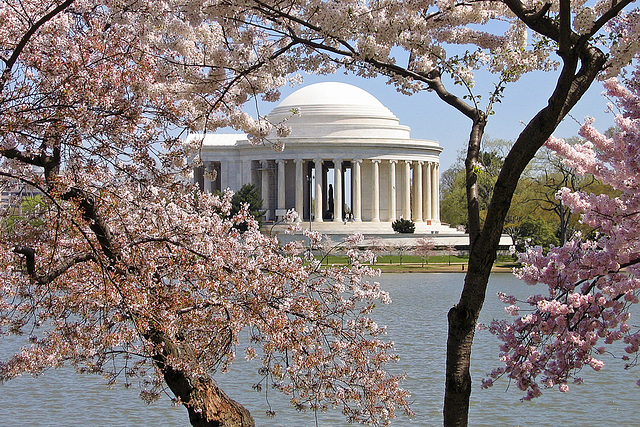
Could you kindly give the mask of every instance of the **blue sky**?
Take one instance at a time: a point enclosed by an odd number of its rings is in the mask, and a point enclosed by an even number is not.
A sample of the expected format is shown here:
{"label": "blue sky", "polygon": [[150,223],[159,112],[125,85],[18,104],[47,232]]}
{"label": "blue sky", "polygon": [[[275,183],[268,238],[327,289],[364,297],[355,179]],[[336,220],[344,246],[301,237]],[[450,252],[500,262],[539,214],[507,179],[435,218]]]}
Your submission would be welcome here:
{"label": "blue sky", "polygon": [[[366,90],[377,98],[399,118],[401,124],[410,126],[412,138],[437,140],[444,149],[440,159],[442,172],[455,162],[458,151],[466,146],[470,129],[470,121],[456,110],[440,101],[435,94],[426,91],[410,96],[404,95],[396,91],[394,87],[386,84],[386,78],[365,79],[351,75],[337,74],[325,76],[305,76],[303,85],[324,81],[338,81],[352,84]],[[558,72],[536,72],[524,76],[518,81],[507,86],[503,100],[494,107],[495,114],[489,118],[486,132],[491,138],[511,140],[515,139],[525,124],[545,105],[553,89]],[[576,135],[581,121],[588,115],[596,118],[596,126],[603,131],[613,125],[613,114],[606,113],[607,101],[602,95],[603,88],[600,82],[595,82],[587,93],[560,126],[554,134],[558,137],[570,137]],[[478,73],[477,94],[483,95],[483,99],[488,98],[488,90],[482,90],[481,83],[485,83],[487,88],[492,88],[492,76]],[[282,99],[302,86],[281,88]],[[261,104],[261,115],[266,114],[278,104]],[[463,95],[459,86],[448,84],[450,90],[457,95]]]}

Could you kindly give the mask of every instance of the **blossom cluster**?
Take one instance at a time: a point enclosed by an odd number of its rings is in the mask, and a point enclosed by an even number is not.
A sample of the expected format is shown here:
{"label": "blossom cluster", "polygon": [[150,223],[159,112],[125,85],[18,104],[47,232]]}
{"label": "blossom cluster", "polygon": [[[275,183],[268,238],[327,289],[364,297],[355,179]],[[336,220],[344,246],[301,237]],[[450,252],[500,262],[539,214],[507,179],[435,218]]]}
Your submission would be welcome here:
{"label": "blossom cluster", "polygon": [[[528,284],[546,284],[549,294],[531,296],[516,310],[514,297],[500,295],[502,301],[508,304],[507,313],[517,318],[513,322],[495,321],[489,327],[503,342],[500,348],[504,366],[493,371],[483,384],[488,387],[499,377],[506,376],[514,380],[520,389],[526,392],[525,400],[540,396],[543,387],[559,386],[560,391],[567,391],[569,382],[583,382],[576,374],[585,366],[599,372],[605,365],[600,355],[622,347],[625,351],[620,357],[630,366],[635,362],[640,346],[640,333],[631,321],[630,307],[639,302],[640,286],[640,180],[640,118],[637,114],[640,97],[638,86],[626,88],[616,80],[608,80],[605,85],[609,96],[616,99],[623,113],[616,118],[617,129],[611,138],[593,128],[593,120],[588,119],[579,131],[585,142],[572,146],[553,137],[546,144],[565,158],[565,163],[581,174],[589,173],[612,188],[611,194],[591,194],[561,189],[556,196],[580,216],[582,223],[591,227],[595,231],[589,236],[576,235],[562,247],[552,248],[545,254],[540,247],[530,248],[519,257],[523,265],[515,274]],[[624,345],[611,347],[616,342]]]}
{"label": "blossom cluster", "polygon": [[[549,25],[558,24],[560,9],[558,0],[543,4],[532,2],[467,2],[431,0],[419,1],[379,0],[364,3],[353,0],[339,2],[319,0],[290,2],[285,5],[278,2],[247,2],[256,14],[252,19],[259,20],[275,39],[294,42],[289,59],[302,70],[322,74],[333,73],[340,66],[362,77],[373,77],[382,71],[402,93],[412,93],[424,89],[409,73],[425,75],[433,71],[444,72],[471,91],[474,85],[475,71],[484,68],[500,77],[499,88],[505,83],[518,80],[523,74],[538,70],[548,71],[556,68],[560,62],[554,57],[559,41],[546,32],[533,30],[532,22],[524,19],[522,14],[538,14]],[[576,38],[582,36],[610,54],[603,76],[613,76],[630,63],[638,49],[638,9],[630,6],[618,11],[618,5],[602,0],[593,3],[580,0],[571,3],[570,26]],[[410,73],[394,72],[405,67]],[[499,90],[493,94],[499,96]]]}

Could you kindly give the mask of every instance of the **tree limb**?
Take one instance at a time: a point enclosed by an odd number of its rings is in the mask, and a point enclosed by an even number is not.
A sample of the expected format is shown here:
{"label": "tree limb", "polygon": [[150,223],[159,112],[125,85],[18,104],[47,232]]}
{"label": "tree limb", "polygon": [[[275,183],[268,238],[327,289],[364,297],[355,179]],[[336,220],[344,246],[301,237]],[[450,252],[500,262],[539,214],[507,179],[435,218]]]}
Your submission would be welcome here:
{"label": "tree limb", "polygon": [[35,250],[31,248],[26,246],[19,245],[14,247],[13,251],[19,254],[24,255],[26,264],[27,272],[29,276],[35,276]]}
{"label": "tree limb", "polygon": [[35,260],[36,253],[33,248],[22,245],[16,245],[13,250],[13,252],[24,256],[26,265],[27,273],[30,276],[39,284],[43,285],[51,282],[63,274],[69,269],[74,266],[81,263],[92,260],[96,260],[95,255],[91,253],[87,253],[77,254],[66,258],[54,269],[43,275],[36,275]]}
{"label": "tree limb", "polygon": [[13,67],[27,44],[36,32],[46,23],[62,12],[74,2],[74,0],[65,0],[65,1],[34,23],[24,34],[13,50],[12,55],[5,61],[5,68],[0,79],[0,89],[2,89],[8,80]]}
{"label": "tree limb", "polygon": [[92,196],[85,191],[76,188],[72,188],[60,197],[64,200],[77,200],[82,211],[82,217],[89,223],[89,227],[95,235],[103,253],[109,259],[111,263],[117,262],[120,258],[118,252],[113,243],[113,237],[107,224],[97,210]]}

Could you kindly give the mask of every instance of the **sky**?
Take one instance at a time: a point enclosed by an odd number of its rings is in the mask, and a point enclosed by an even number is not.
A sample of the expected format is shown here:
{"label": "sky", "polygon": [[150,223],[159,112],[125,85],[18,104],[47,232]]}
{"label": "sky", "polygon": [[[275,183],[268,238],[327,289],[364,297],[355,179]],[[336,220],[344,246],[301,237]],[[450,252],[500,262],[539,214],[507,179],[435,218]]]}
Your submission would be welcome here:
{"label": "sky", "polygon": [[[438,141],[443,148],[440,160],[440,172],[444,171],[454,164],[460,150],[466,147],[470,130],[471,121],[457,111],[440,100],[435,93],[425,91],[409,96],[400,93],[392,86],[387,84],[385,77],[366,79],[351,75],[335,74],[326,76],[305,75],[303,85],[281,88],[281,100],[303,86],[323,81],[338,81],[358,86],[373,95],[397,116],[401,124],[411,127],[411,138]],[[552,92],[558,72],[538,72],[525,75],[518,81],[508,85],[501,103],[494,105],[495,114],[490,117],[486,129],[486,135],[493,139],[515,140],[525,124],[533,118],[537,112],[545,106]],[[553,135],[564,138],[577,135],[580,124],[587,115],[596,118],[595,126],[603,131],[612,126],[614,115],[606,112],[608,100],[602,96],[603,88],[601,83],[596,81]],[[476,93],[483,95],[483,99],[488,98],[489,90],[482,90],[481,83],[485,83],[487,89],[493,86],[493,76],[477,73]],[[261,104],[261,115],[265,115],[279,103]],[[464,95],[460,87],[449,84],[448,89],[456,95]]]}

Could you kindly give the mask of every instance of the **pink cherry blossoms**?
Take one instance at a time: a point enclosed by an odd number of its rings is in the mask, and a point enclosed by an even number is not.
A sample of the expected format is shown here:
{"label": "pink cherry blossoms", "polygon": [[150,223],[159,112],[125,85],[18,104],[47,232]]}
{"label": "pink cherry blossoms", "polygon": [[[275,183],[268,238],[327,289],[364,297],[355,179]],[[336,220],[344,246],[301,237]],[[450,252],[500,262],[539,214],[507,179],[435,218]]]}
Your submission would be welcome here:
{"label": "pink cherry blossoms", "polygon": [[[572,193],[565,188],[556,195],[575,212],[580,213],[582,222],[594,229],[593,236],[577,235],[562,247],[552,249],[545,255],[539,247],[529,249],[519,257],[523,265],[515,274],[528,284],[547,284],[549,295],[535,295],[522,302],[522,308],[507,307],[507,313],[518,317],[512,322],[494,321],[489,328],[504,342],[500,347],[503,366],[493,371],[483,385],[490,386],[497,377],[506,376],[514,380],[519,388],[526,392],[525,400],[540,396],[542,387],[559,386],[560,391],[567,391],[570,383],[583,381],[575,375],[586,366],[598,371],[605,366],[599,355],[621,347],[608,347],[614,343],[623,342],[624,353],[618,356],[629,365],[635,364],[640,346],[640,333],[631,321],[630,306],[637,303],[640,290],[640,144],[640,93],[637,83],[638,68],[627,88],[613,78],[605,82],[606,91],[624,111],[616,117],[617,130],[611,138],[593,128],[593,120],[587,120],[579,133],[587,141],[573,146],[553,137],[546,144],[565,158],[565,163],[581,174],[589,173],[612,188],[617,196],[589,194],[584,192]],[[500,299],[514,305],[514,299],[503,295]]]}
{"label": "pink cherry blossoms", "polygon": [[[0,319],[1,333],[29,333],[32,345],[0,364],[0,380],[6,380],[25,373],[35,374],[68,362],[81,371],[98,373],[130,384],[136,377],[150,377],[144,396],[157,396],[163,387],[162,377],[154,377],[152,358],[157,349],[147,338],[148,331],[157,330],[180,341],[189,355],[167,361],[174,367],[203,376],[223,369],[234,360],[237,346],[247,346],[247,358],[261,357],[263,367],[255,382],[266,382],[291,395],[294,405],[321,410],[340,404],[350,420],[379,420],[383,423],[393,416],[396,405],[406,406],[407,393],[399,387],[400,377],[388,375],[383,367],[396,358],[390,352],[393,345],[380,339],[385,331],[366,316],[378,300],[388,302],[388,295],[375,283],[362,279],[377,272],[354,259],[353,267],[321,268],[318,261],[294,244],[281,248],[275,239],[260,233],[253,220],[249,230],[241,235],[232,226],[247,219],[245,211],[226,221],[219,215],[229,211],[230,193],[221,199],[210,195],[190,196],[155,188],[144,196],[144,203],[126,201],[141,196],[129,184],[112,178],[113,186],[103,186],[96,210],[119,212],[107,221],[118,258],[115,264],[89,249],[98,240],[82,238],[91,234],[90,226],[76,227],[83,222],[75,200],[40,213],[38,219],[69,230],[58,235],[19,219],[21,241],[39,255],[32,258],[25,252],[3,244]],[[248,328],[250,340],[243,343],[239,339]]]}
{"label": "pink cherry blossoms", "polygon": [[[231,195],[202,194],[188,182],[187,152],[198,149],[197,144],[185,148],[176,134],[186,129],[207,129],[229,125],[260,136],[271,131],[268,122],[251,119],[240,107],[251,96],[276,97],[288,68],[277,61],[277,45],[265,40],[256,30],[236,25],[237,11],[229,5],[216,7],[194,1],[139,1],[124,5],[118,1],[3,1],[0,7],[0,62],[0,185],[36,196],[12,199],[0,208],[0,334],[26,335],[30,344],[0,363],[0,381],[69,364],[79,371],[100,374],[112,382],[141,385],[141,397],[153,400],[168,388],[187,409],[191,420],[212,421],[207,399],[218,399],[246,420],[250,418],[216,387],[213,378],[235,360],[237,349],[246,348],[246,358],[259,357],[263,365],[255,374],[257,384],[265,383],[287,393],[296,407],[320,410],[339,406],[348,420],[386,425],[399,407],[406,410],[408,393],[399,386],[403,376],[389,375],[385,366],[394,361],[393,344],[383,339],[385,331],[368,317],[375,304],[390,299],[377,283],[366,278],[378,274],[355,255],[351,266],[325,268],[297,243],[281,246],[276,239],[261,233],[246,210],[229,217]],[[233,227],[239,223],[249,224],[244,234]],[[294,223],[297,216],[291,211],[287,218]]]}

